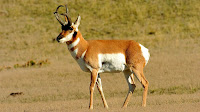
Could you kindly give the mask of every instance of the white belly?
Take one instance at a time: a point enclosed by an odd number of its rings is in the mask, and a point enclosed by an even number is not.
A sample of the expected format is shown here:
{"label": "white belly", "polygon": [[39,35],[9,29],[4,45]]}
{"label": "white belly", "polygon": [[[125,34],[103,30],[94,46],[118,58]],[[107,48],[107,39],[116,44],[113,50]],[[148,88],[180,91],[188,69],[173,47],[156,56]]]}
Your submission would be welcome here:
{"label": "white belly", "polygon": [[124,54],[120,53],[115,53],[117,54],[100,54],[98,55],[99,65],[100,68],[99,73],[106,72],[120,72],[125,70],[126,69],[126,65],[125,65],[126,63]]}

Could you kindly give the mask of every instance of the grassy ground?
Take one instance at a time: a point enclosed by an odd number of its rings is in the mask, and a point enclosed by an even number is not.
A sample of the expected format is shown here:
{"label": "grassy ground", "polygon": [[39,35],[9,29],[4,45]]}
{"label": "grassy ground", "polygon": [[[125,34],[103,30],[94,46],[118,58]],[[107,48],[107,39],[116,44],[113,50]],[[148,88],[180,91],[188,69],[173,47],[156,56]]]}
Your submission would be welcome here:
{"label": "grassy ground", "polygon": [[[146,108],[141,107],[142,88],[138,81],[136,90],[126,110],[120,108],[127,93],[128,87],[122,73],[114,74],[101,74],[104,92],[110,108],[108,111],[170,111],[200,111],[199,105],[200,103],[200,85],[199,81],[200,77],[199,73],[200,59],[200,9],[198,0],[168,0],[164,1],[158,0],[137,0],[133,1],[103,0],[99,1],[95,0],[91,1],[87,0],[83,1],[79,0],[59,0],[55,1],[35,0],[1,0],[0,3],[0,92],[0,111],[4,112],[17,111],[28,111],[32,112],[39,111],[87,111],[89,100],[89,90],[90,74],[82,72],[67,50],[66,45],[58,43],[52,40],[61,32],[59,23],[56,20],[53,13],[58,5],[67,3],[69,8],[70,14],[74,21],[79,13],[82,18],[81,24],[79,29],[86,39],[131,39],[135,40],[149,48],[151,55],[150,60],[145,69],[145,75],[150,83]],[[95,111],[104,111],[100,96],[96,88],[95,90],[94,107]],[[13,96],[9,95],[16,92],[24,94]]]}

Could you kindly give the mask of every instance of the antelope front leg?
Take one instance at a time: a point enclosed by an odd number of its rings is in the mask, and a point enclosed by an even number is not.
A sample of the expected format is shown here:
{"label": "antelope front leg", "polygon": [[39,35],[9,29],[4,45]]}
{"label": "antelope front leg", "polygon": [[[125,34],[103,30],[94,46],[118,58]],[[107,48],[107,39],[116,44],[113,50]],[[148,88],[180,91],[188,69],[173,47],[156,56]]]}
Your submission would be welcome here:
{"label": "antelope front leg", "polygon": [[98,76],[97,70],[93,69],[91,74],[91,78],[90,89],[90,100],[89,109],[93,109],[93,95],[95,84],[97,80],[97,74]]}

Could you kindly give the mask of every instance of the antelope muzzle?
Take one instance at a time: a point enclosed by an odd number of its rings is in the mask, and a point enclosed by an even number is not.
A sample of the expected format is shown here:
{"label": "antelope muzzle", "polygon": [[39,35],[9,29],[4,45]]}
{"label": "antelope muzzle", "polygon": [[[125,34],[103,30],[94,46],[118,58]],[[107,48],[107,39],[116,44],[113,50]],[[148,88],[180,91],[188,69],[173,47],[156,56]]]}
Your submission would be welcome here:
{"label": "antelope muzzle", "polygon": [[61,40],[64,36],[60,33],[57,37],[56,39],[58,43],[59,42],[60,44],[60,38]]}

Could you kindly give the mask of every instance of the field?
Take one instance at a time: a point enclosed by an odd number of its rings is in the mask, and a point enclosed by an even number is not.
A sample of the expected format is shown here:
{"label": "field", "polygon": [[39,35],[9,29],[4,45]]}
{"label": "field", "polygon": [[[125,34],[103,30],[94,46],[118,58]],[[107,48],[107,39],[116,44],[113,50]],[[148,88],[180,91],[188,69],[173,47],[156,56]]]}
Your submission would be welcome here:
{"label": "field", "polygon": [[142,44],[150,50],[151,56],[149,62],[145,68],[144,73],[150,84],[149,87],[147,102],[147,107],[143,108],[141,105],[142,97],[142,85],[136,80],[136,87],[127,109],[122,109],[121,107],[128,91],[128,86],[125,80],[123,73],[101,74],[104,92],[109,108],[108,110],[104,109],[100,96],[96,87],[94,94],[94,111],[134,111],[157,112],[164,111],[169,112],[173,111],[180,112],[200,112],[200,106],[200,35],[200,0],[136,0],[132,1],[126,0],[122,1],[118,0],[103,0],[99,1],[95,0],[51,0],[1,0],[0,3],[0,112],[45,112],[88,111],[89,101],[89,94],[90,74],[83,72],[75,61],[71,56],[65,44],[60,44],[55,41],[56,36],[61,32],[60,25],[55,18],[53,13],[58,5],[67,3],[73,22],[79,13],[81,17],[81,23],[79,28],[84,38],[89,40],[94,39],[123,39],[135,40]]}

